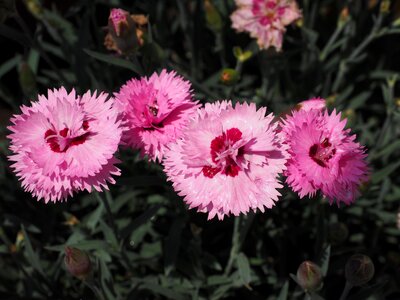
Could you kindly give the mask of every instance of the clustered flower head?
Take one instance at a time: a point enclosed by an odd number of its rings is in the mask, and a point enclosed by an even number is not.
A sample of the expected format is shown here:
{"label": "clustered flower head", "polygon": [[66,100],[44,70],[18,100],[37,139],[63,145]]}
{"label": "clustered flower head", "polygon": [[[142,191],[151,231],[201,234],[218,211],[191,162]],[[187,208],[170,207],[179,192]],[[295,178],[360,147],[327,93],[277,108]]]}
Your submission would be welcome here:
{"label": "clustered flower head", "polygon": [[351,204],[359,193],[360,184],[368,179],[368,169],[365,159],[367,155],[363,147],[355,141],[356,136],[350,134],[350,129],[345,129],[346,119],[341,120],[341,114],[334,110],[331,114],[321,106],[321,102],[313,100],[304,104],[304,108],[293,112],[283,120],[282,130],[288,143],[290,156],[285,173],[287,177],[286,181],[301,198],[307,195],[314,196],[319,190],[331,203],[335,202],[339,205],[340,203]]}
{"label": "clustered flower head", "polygon": [[250,36],[257,39],[257,43],[261,49],[267,49],[274,46],[278,52],[282,49],[283,35],[286,30],[286,26],[290,24],[301,17],[301,13],[297,5],[296,1],[292,0],[236,0],[237,10],[231,15],[232,25],[233,28],[240,32],[244,31],[250,33]]}
{"label": "clustered flower head", "polygon": [[134,79],[128,81],[115,96],[116,98],[116,108],[120,111],[123,118],[126,129],[123,136],[123,141],[129,146],[136,149],[141,149],[142,155],[148,155],[149,159],[161,161],[169,143],[174,142],[178,138],[190,119],[195,113],[198,106],[196,101],[194,101],[190,83],[179,76],[174,71],[170,72],[164,70],[159,74],[155,73],[148,78]]}
{"label": "clustered flower head", "polygon": [[288,155],[281,134],[276,132],[277,124],[272,122],[273,118],[272,114],[265,116],[266,108],[257,109],[254,103],[237,104],[234,107],[230,101],[223,101],[212,104],[206,104],[204,108],[198,110],[197,115],[184,132],[182,138],[167,151],[164,163],[168,179],[173,182],[173,186],[191,207],[203,212],[208,212],[210,219],[217,215],[220,220],[230,214],[237,215],[253,210],[271,208],[280,195],[276,188],[282,187],[277,177],[285,168],[285,163]]}
{"label": "clustered flower head", "polygon": [[112,107],[113,103],[112,99],[108,100],[108,95],[104,93],[99,94],[88,92],[81,96],[76,95],[75,89],[69,93],[64,88],[49,90],[47,96],[39,96],[39,101],[32,102],[31,106],[21,106],[22,113],[11,118],[12,125],[7,128],[12,132],[8,137],[11,141],[10,150],[14,153],[8,158],[13,162],[12,167],[22,182],[24,189],[30,192],[39,199],[44,198],[45,202],[64,200],[75,192],[85,190],[90,192],[93,188],[99,191],[107,187],[107,182],[114,183],[113,175],[120,175],[120,171],[115,165],[118,161],[114,155],[118,148],[122,132],[118,115]]}

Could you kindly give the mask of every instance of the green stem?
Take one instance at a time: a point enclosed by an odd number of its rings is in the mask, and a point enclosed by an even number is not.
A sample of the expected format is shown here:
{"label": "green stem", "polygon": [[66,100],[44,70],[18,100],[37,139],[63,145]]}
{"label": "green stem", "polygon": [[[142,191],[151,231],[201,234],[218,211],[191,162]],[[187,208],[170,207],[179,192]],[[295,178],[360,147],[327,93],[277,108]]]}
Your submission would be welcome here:
{"label": "green stem", "polygon": [[125,247],[124,249],[123,244],[121,241],[121,235],[117,226],[110,206],[106,198],[96,193],[97,197],[100,199],[104,206],[106,210],[109,221],[113,231],[116,237],[119,242],[119,250],[122,258],[131,274],[134,274],[134,270],[125,251]]}
{"label": "green stem", "polygon": [[43,58],[58,76],[59,76],[60,80],[66,84],[70,84],[66,78],[62,73],[60,70],[53,62],[41,46],[39,42],[38,44],[31,36],[31,33],[28,26],[27,25],[23,18],[17,13],[15,16],[15,18],[18,23],[21,27],[26,36],[31,44],[32,48],[36,49]]}
{"label": "green stem", "polygon": [[348,58],[344,59],[342,63],[340,65],[339,71],[334,82],[332,90],[336,93],[338,91],[346,73],[347,73],[348,68],[347,67],[348,64],[358,57],[361,52],[376,38],[380,36],[379,33],[379,29],[381,25],[382,21],[382,15],[380,14],[373,27],[370,33],[364,41],[358,45],[358,46],[351,54]]}
{"label": "green stem", "polygon": [[341,26],[338,26],[333,34],[330,38],[328,42],[325,46],[320,55],[320,60],[323,61],[325,60],[328,55],[331,51],[331,48],[334,43],[337,39],[339,35],[342,31],[345,26],[345,25]]}
{"label": "green stem", "polygon": [[240,248],[239,243],[239,237],[240,233],[239,229],[241,221],[241,214],[239,217],[235,217],[234,224],[232,239],[232,245],[228,262],[226,266],[224,274],[227,275],[230,273],[233,266],[233,263]]}
{"label": "green stem", "polygon": [[92,291],[96,298],[96,299],[101,300],[106,300],[106,299],[103,295],[100,290],[97,286],[93,281],[83,281],[84,284]]}
{"label": "green stem", "polygon": [[[243,66],[243,62],[239,60],[236,61],[235,71],[238,73],[239,79],[240,80],[242,70]],[[235,82],[229,91],[227,99],[231,99],[232,96],[234,92],[236,86],[236,82]]]}
{"label": "green stem", "polygon": [[346,300],[347,297],[349,293],[353,286],[354,285],[350,284],[347,280],[344,288],[344,289],[340,298],[340,300]]}

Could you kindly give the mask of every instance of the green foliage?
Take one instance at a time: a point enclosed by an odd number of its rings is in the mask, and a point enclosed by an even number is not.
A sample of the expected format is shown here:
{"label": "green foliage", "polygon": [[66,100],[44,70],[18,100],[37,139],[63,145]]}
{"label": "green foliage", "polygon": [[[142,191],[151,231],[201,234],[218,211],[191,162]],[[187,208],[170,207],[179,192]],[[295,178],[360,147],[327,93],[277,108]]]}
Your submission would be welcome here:
{"label": "green foliage", "polygon": [[[351,289],[347,299],[400,299],[400,230],[397,226],[400,194],[399,168],[400,164],[400,117],[399,0],[383,7],[370,1],[303,0],[299,2],[304,17],[301,23],[289,26],[281,54],[272,50],[260,51],[255,41],[246,34],[233,32],[229,16],[236,6],[232,0],[78,1],[16,1],[17,15],[7,7],[7,15],[0,17],[0,40],[3,50],[0,65],[0,244],[0,299],[241,299],[338,299],[345,285],[344,268],[348,257],[359,252],[369,255],[375,265],[376,275],[368,284]],[[114,93],[127,79],[150,74],[163,68],[173,69],[192,82],[196,96],[202,103],[229,98],[235,101],[252,101],[279,115],[300,101],[316,96],[327,98],[330,107],[342,111],[360,142],[367,147],[372,175],[362,188],[362,194],[352,206],[337,208],[319,197],[301,200],[286,188],[282,192],[283,196],[273,209],[219,221],[206,219],[206,215],[189,210],[167,182],[161,167],[139,158],[136,152],[122,150],[120,154],[122,175],[108,193],[78,195],[66,203],[48,204],[37,202],[24,192],[9,168],[8,155],[7,127],[11,115],[19,112],[19,106],[37,98],[36,94],[61,85],[83,92],[89,89]],[[133,13],[148,15],[150,20],[144,45],[137,52],[122,57],[104,48],[105,28],[110,7],[121,7]],[[93,277],[83,282],[67,273],[63,263],[65,245],[88,251],[92,261]],[[324,276],[322,289],[307,295],[290,277],[304,260],[314,261],[320,266]],[[349,237],[341,243],[330,243],[329,226],[339,222],[347,226]],[[219,80],[223,69],[234,70],[237,77],[233,85],[227,85]],[[348,12],[342,10],[348,4]]]}

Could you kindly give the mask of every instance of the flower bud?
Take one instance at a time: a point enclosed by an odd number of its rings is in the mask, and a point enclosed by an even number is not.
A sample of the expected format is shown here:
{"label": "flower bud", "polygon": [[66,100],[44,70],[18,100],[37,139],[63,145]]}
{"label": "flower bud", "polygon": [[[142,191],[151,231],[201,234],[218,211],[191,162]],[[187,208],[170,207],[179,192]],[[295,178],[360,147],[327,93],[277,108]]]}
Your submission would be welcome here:
{"label": "flower bud", "polygon": [[127,11],[120,9],[111,9],[107,28],[108,32],[105,37],[104,44],[107,49],[115,51],[119,54],[129,54],[135,51],[144,44],[144,35],[148,19],[143,15],[130,15]]}
{"label": "flower bud", "polygon": [[349,19],[349,9],[347,6],[343,8],[339,16],[338,22],[338,26],[341,27],[345,24],[346,24]]}
{"label": "flower bud", "polygon": [[226,69],[223,69],[220,76],[220,80],[223,84],[228,85],[234,85],[239,79],[239,73],[234,69],[228,68],[224,68]]}
{"label": "flower bud", "polygon": [[39,19],[41,19],[43,15],[43,8],[38,0],[24,0],[25,5],[29,12],[35,17]]}
{"label": "flower bud", "polygon": [[233,53],[236,58],[238,61],[243,63],[244,62],[251,58],[253,54],[250,50],[244,51],[239,47],[234,47],[233,49]]}
{"label": "flower bud", "polygon": [[90,259],[87,253],[83,251],[76,248],[66,246],[65,251],[65,257],[64,261],[67,269],[71,274],[81,280],[85,280],[90,274],[92,268]]}
{"label": "flower bud", "polygon": [[349,233],[347,226],[343,223],[341,222],[337,222],[339,223],[334,223],[329,225],[329,239],[331,244],[334,245],[339,245],[343,243],[347,238]]}
{"label": "flower bud", "polygon": [[297,271],[297,281],[300,286],[306,291],[314,291],[318,289],[321,285],[322,283],[322,273],[320,267],[314,263],[310,261],[305,261],[300,264],[300,265]]}
{"label": "flower bud", "polygon": [[204,6],[206,18],[207,26],[212,30],[217,32],[221,31],[222,27],[222,19],[218,11],[210,0],[205,0],[204,2]]}
{"label": "flower bud", "polygon": [[351,285],[355,286],[359,286],[364,284],[371,280],[374,274],[374,264],[368,256],[360,254],[356,254],[351,256],[347,262],[345,268],[345,275],[346,279]]}
{"label": "flower bud", "polygon": [[326,103],[325,99],[320,98],[316,97],[299,103],[295,106],[295,108],[297,111],[301,110],[308,111],[312,109],[315,109],[322,110],[326,108]]}
{"label": "flower bud", "polygon": [[368,3],[368,9],[372,10],[370,9],[372,9],[378,4],[379,0],[369,0]]}
{"label": "flower bud", "polygon": [[380,7],[380,12],[385,14],[388,13],[389,13],[390,9],[391,1],[389,0],[382,0]]}

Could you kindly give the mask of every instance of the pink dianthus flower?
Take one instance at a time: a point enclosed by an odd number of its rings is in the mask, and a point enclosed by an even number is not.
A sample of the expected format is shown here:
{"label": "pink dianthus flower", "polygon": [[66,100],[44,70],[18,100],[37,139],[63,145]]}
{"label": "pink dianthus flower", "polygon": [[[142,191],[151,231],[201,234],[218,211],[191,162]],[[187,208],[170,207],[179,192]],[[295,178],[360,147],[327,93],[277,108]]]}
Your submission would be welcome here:
{"label": "pink dianthus flower", "polygon": [[212,219],[215,215],[221,220],[226,215],[232,214],[236,216],[242,213],[247,213],[250,209],[254,211],[259,209],[263,212],[265,208],[271,208],[280,195],[277,189],[282,187],[277,177],[285,168],[285,163],[288,157],[286,147],[282,142],[281,134],[276,132],[277,123],[273,123],[273,114],[265,116],[266,108],[256,109],[255,104],[237,104],[234,108],[229,100],[206,105],[198,111],[197,115],[184,132],[183,137],[171,146],[164,161],[165,171],[174,188],[192,208],[196,208],[202,212],[208,212],[208,218]]}
{"label": "pink dianthus flower", "polygon": [[319,189],[331,204],[335,201],[338,205],[342,202],[349,206],[359,194],[359,185],[368,179],[368,168],[365,160],[366,156],[364,148],[355,141],[356,136],[350,134],[350,129],[345,129],[346,119],[341,120],[341,114],[333,111],[330,115],[326,109],[317,108],[315,109],[302,109],[293,112],[283,120],[282,129],[289,147],[290,158],[285,173],[287,177],[286,181],[293,190],[302,198],[307,195],[314,196]]}
{"label": "pink dianthus flower", "polygon": [[266,49],[270,47],[275,47],[277,51],[280,51],[282,47],[283,35],[286,31],[285,27],[301,17],[301,13],[295,1],[293,0],[236,0],[237,10],[231,15],[232,27],[238,31],[241,32],[245,31],[250,33],[251,37],[256,38],[258,44],[261,49]]}
{"label": "pink dianthus flower", "polygon": [[122,132],[118,119],[118,112],[112,108],[113,101],[107,101],[108,95],[103,93],[99,94],[87,92],[82,96],[77,96],[74,89],[68,94],[64,88],[49,90],[47,96],[38,95],[38,102],[32,102],[31,106],[21,106],[22,114],[14,115],[10,122],[14,123],[7,128],[12,132],[8,137],[11,141],[10,150],[14,153],[8,157],[13,163],[11,167],[22,182],[23,187],[39,200],[43,198],[46,203],[50,201],[54,202],[64,200],[77,191],[86,190],[90,192],[93,188],[99,191],[107,187],[107,182],[116,183],[111,175],[120,175],[120,171],[114,164],[119,162],[114,156],[119,144]]}
{"label": "pink dianthus flower", "polygon": [[168,144],[176,141],[191,118],[195,113],[198,106],[197,102],[193,101],[193,97],[190,83],[179,76],[174,71],[170,72],[163,70],[160,75],[154,73],[150,78],[132,79],[122,86],[120,90],[116,95],[116,106],[119,110],[123,118],[126,129],[123,136],[123,140],[127,145],[141,150],[142,155],[148,155],[151,161],[157,160],[161,161]]}

